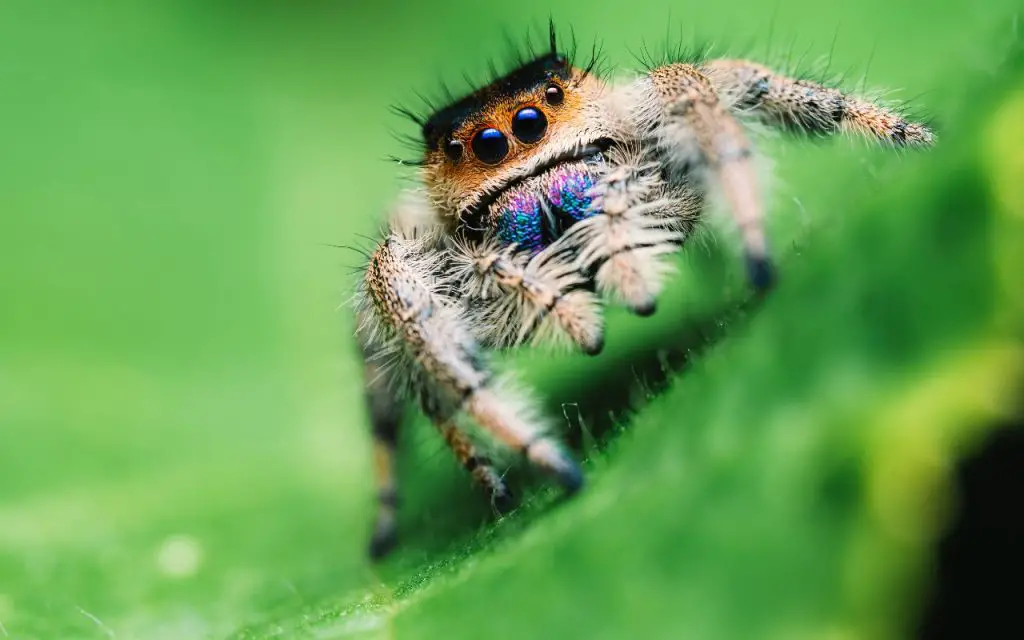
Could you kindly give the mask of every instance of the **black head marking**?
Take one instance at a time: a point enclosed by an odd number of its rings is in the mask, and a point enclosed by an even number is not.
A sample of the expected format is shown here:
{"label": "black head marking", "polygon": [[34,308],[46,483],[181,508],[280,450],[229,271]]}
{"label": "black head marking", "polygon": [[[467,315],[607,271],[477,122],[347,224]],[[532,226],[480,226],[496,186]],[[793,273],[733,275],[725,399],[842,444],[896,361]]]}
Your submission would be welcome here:
{"label": "black head marking", "polygon": [[[437,111],[422,124],[422,130],[424,141],[428,149],[437,149],[443,138],[447,136],[463,122],[470,114],[478,112],[497,101],[546,84],[551,78],[557,78],[565,82],[569,81],[572,73],[568,58],[554,50],[526,63],[478,90]],[[555,45],[552,34],[552,47]]]}

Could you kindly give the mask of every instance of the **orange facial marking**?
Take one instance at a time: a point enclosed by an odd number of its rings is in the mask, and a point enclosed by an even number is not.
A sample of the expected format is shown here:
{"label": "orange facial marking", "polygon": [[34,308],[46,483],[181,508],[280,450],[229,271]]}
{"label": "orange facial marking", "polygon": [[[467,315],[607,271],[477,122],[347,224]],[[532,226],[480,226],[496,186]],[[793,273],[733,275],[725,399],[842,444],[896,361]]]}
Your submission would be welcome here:
{"label": "orange facial marking", "polygon": [[[576,143],[578,132],[584,123],[583,107],[599,88],[599,82],[588,76],[581,82],[560,82],[557,78],[509,97],[496,99],[481,110],[471,114],[434,150],[428,150],[425,157],[425,180],[428,186],[447,194],[455,202],[481,191],[489,181],[515,175],[527,167],[551,145]],[[507,140],[509,148],[507,155],[497,164],[488,164],[477,158],[472,149],[473,137],[485,128],[494,128],[502,132]],[[525,107],[532,107],[543,113],[547,123],[544,135],[535,142],[526,143],[513,136],[512,125],[515,114]],[[443,151],[448,139],[462,143],[463,153],[458,160],[452,162]],[[545,98],[546,89],[554,85],[562,90],[561,103],[549,104]]]}

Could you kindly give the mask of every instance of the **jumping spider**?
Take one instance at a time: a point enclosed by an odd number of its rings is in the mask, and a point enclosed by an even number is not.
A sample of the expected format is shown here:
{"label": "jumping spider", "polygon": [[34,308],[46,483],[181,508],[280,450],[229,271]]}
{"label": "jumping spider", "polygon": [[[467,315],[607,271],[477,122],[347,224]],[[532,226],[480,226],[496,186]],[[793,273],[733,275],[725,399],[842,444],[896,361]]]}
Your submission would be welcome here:
{"label": "jumping spider", "polygon": [[753,150],[742,121],[750,119],[781,128],[818,134],[855,133],[896,147],[932,145],[933,132],[890,109],[815,82],[787,77],[751,61],[721,59],[668,63],[617,83],[606,83],[559,52],[553,28],[548,52],[419,121],[425,149],[419,167],[421,185],[407,191],[396,207],[387,234],[372,253],[357,295],[358,336],[365,359],[365,383],[373,430],[379,505],[369,553],[378,559],[395,545],[397,488],[393,460],[403,396],[416,397],[462,465],[502,509],[511,497],[499,473],[455,421],[460,413],[551,476],[570,494],[582,486],[581,469],[550,434],[532,401],[505,378],[495,379],[482,350],[561,340],[593,355],[603,346],[602,299],[618,303],[640,315],[649,315],[671,267],[670,261],[700,222],[710,188],[719,191],[739,230],[752,286],[763,292],[774,278],[762,223],[763,207],[752,162]]}

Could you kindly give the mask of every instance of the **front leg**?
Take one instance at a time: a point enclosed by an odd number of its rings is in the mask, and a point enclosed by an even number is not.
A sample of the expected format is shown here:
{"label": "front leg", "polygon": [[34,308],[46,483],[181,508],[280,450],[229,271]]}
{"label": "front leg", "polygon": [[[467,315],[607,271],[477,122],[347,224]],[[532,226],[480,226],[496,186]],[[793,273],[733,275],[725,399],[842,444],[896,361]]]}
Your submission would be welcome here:
{"label": "front leg", "polygon": [[504,445],[522,453],[530,462],[551,475],[571,493],[582,485],[582,474],[576,463],[566,455],[559,443],[550,436],[529,399],[511,389],[507,383],[496,383],[458,306],[443,293],[445,256],[429,238],[410,238],[393,232],[378,247],[371,257],[363,282],[361,315],[366,318],[362,330],[373,350],[392,356],[393,375],[415,394],[434,420],[445,420],[461,410]]}
{"label": "front leg", "polygon": [[719,99],[712,82],[694,66],[687,64],[673,64],[653,69],[641,85],[641,108],[650,113],[649,103],[655,104],[653,134],[669,173],[683,179],[690,175],[719,186],[741,235],[751,282],[760,291],[772,285],[773,276],[763,224],[763,201],[759,192],[752,162],[752,148],[741,124]]}
{"label": "front leg", "polygon": [[673,267],[665,258],[677,251],[691,229],[700,209],[700,196],[690,189],[672,188],[661,178],[661,167],[651,152],[644,152],[638,145],[628,144],[606,151],[607,165],[602,168],[591,191],[593,215],[575,224],[554,244],[545,251],[556,253],[566,250],[576,256],[575,270],[592,277],[598,292],[607,299],[624,305],[637,315],[646,316],[655,312],[657,296]]}
{"label": "front leg", "polygon": [[847,94],[812,81],[795,79],[776,72],[758,63],[742,60],[719,59],[706,62],[699,68],[710,80],[720,97],[737,112],[749,113],[770,124],[789,129],[827,135],[842,132],[852,133],[897,146],[931,146],[935,139],[934,133],[925,125],[908,120],[895,110],[879,105],[860,97]]}
{"label": "front leg", "polygon": [[518,346],[532,339],[534,343],[559,342],[566,338],[588,355],[597,355],[603,348],[603,322],[600,303],[592,293],[583,289],[586,279],[571,261],[566,261],[556,252],[545,250],[532,257],[524,252],[517,252],[515,246],[503,246],[493,237],[479,243],[457,242],[452,251],[453,272],[459,289],[470,296],[467,306],[468,319],[477,330],[476,335],[489,344],[498,348]]}

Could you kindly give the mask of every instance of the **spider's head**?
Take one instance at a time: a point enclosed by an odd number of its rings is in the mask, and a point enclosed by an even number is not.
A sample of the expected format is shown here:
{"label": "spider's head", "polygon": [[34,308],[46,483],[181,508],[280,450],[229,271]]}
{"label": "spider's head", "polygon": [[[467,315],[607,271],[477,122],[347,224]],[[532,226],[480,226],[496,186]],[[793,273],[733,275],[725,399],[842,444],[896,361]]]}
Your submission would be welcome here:
{"label": "spider's head", "polygon": [[574,68],[566,56],[557,52],[552,38],[552,51],[527,63],[435,113],[423,123],[422,131],[425,144],[424,181],[434,199],[443,209],[460,217],[493,201],[511,186],[563,163],[580,160],[599,151],[606,144],[593,108],[602,89],[602,83],[583,69]]}

